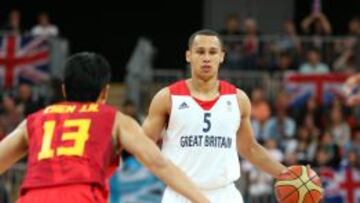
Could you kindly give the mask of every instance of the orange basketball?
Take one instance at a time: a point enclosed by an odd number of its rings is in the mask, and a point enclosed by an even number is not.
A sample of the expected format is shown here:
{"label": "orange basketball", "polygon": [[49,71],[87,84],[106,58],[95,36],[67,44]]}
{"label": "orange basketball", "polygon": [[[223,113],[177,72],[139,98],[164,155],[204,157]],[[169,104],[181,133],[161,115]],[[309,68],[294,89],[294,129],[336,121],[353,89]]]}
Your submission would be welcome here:
{"label": "orange basketball", "polygon": [[278,203],[319,203],[322,198],[323,189],[322,188],[320,179],[318,175],[309,167],[296,165],[289,167],[287,172],[281,174],[276,181],[275,186],[275,192]]}

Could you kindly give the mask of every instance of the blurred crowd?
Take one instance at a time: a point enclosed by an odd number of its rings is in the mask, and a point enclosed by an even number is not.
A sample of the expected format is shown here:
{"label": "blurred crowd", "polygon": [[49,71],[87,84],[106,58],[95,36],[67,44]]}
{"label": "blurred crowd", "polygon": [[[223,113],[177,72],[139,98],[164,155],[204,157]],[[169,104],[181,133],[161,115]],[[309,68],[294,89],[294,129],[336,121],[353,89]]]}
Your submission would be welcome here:
{"label": "blurred crowd", "polygon": [[[298,164],[309,164],[321,174],[321,169],[330,169],[336,171],[346,168],[351,168],[360,173],[360,107],[347,107],[341,99],[334,98],[331,102],[325,105],[317,101],[315,97],[309,97],[303,105],[295,107],[291,105],[289,92],[278,92],[274,98],[269,98],[264,87],[253,87],[248,93],[252,102],[252,124],[256,139],[268,149],[271,155],[288,166]],[[230,15],[226,20],[224,28],[219,31],[224,38],[227,55],[223,70],[228,71],[257,71],[271,74],[281,72],[294,71],[304,74],[328,73],[339,72],[349,74],[360,72],[360,17],[353,17],[348,24],[348,32],[343,36],[332,36],[332,25],[324,13],[318,12],[305,17],[298,27],[292,20],[288,20],[283,23],[283,31],[276,35],[267,35],[260,32],[255,19],[247,18],[242,21],[235,15]],[[60,93],[55,91],[51,94],[44,96],[37,93],[35,88],[30,84],[22,83],[2,94],[0,102],[0,140],[18,125],[23,118],[48,104],[61,100]],[[241,160],[243,177],[239,184],[247,203],[269,203],[274,202],[273,179],[255,168],[245,160]],[[38,16],[38,23],[29,30],[25,30],[21,25],[21,13],[17,10],[12,10],[9,15],[8,21],[0,28],[0,32],[10,34],[26,34],[55,37],[59,35],[59,31],[56,25],[52,24],[48,13],[42,11]],[[0,202],[9,202],[9,193],[15,193],[11,184],[12,178],[6,175],[0,177]],[[132,101],[126,100],[123,107],[124,112],[134,117],[141,123],[144,112],[137,112],[136,107]],[[127,160],[132,155],[124,154],[123,160]],[[59,87],[59,83],[54,85],[55,89]]]}
{"label": "blurred crowd", "polygon": [[35,25],[28,30],[23,27],[21,19],[21,14],[20,10],[14,9],[9,12],[7,21],[2,23],[2,25],[0,28],[0,33],[5,34],[14,34],[19,35],[30,34],[35,36],[50,37],[55,37],[59,36],[59,30],[57,26],[53,24],[52,23],[49,14],[45,11],[40,12],[37,16],[36,25]]}
{"label": "blurred crowd", "polygon": [[283,21],[283,26],[280,33],[273,35],[266,34],[259,31],[256,20],[252,18],[247,18],[242,21],[235,15],[229,15],[226,20],[224,28],[219,31],[224,38],[227,55],[227,59],[224,68],[231,70],[244,70],[273,72],[274,71],[298,71],[302,73],[327,73],[332,71],[352,73],[360,70],[360,44],[359,40],[360,34],[360,17],[353,17],[348,23],[348,31],[341,36],[336,36],[331,33],[333,29],[331,23],[324,13],[312,13],[303,19],[300,25],[296,25],[294,21],[290,20]]}

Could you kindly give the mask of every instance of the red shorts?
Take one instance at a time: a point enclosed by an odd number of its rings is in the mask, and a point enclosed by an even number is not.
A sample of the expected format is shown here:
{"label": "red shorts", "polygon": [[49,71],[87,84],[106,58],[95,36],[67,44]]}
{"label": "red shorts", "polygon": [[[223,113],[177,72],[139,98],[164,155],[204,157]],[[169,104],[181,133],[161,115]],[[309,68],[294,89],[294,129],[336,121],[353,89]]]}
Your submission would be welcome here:
{"label": "red shorts", "polygon": [[40,188],[28,190],[25,194],[21,195],[17,203],[38,203],[42,202],[61,203],[108,203],[106,196],[103,191],[99,188],[88,184],[78,184],[76,185],[71,185],[48,187]]}

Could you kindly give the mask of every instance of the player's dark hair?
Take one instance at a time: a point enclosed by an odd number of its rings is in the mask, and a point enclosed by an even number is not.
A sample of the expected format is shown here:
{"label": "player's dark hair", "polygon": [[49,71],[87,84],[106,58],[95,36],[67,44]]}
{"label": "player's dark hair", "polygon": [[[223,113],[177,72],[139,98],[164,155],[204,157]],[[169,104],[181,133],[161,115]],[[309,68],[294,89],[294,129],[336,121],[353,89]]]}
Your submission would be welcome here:
{"label": "player's dark hair", "polygon": [[217,37],[221,45],[222,49],[224,48],[224,44],[222,39],[220,35],[215,31],[208,29],[203,29],[198,31],[197,31],[193,33],[190,37],[188,41],[188,48],[190,49],[194,41],[195,37],[199,35],[208,36],[213,36]]}
{"label": "player's dark hair", "polygon": [[91,102],[96,101],[102,89],[110,82],[111,76],[111,70],[110,66],[108,62],[103,56],[93,53],[86,52],[83,52],[72,55],[66,62],[63,83],[65,86],[66,96],[66,100],[70,101]]}

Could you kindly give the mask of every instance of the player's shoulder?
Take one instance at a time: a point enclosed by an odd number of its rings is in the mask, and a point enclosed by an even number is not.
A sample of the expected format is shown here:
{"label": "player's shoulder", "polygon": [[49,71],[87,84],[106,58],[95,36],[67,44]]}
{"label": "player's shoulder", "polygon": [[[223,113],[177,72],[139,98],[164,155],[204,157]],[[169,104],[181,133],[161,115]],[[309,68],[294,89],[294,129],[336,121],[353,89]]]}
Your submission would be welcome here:
{"label": "player's shoulder", "polygon": [[236,91],[237,98],[240,110],[241,111],[243,115],[249,115],[250,113],[249,114],[251,107],[251,103],[249,98],[245,92],[244,90],[237,88]]}
{"label": "player's shoulder", "polygon": [[149,111],[149,112],[153,112],[154,110],[157,112],[168,112],[171,108],[171,85],[164,87],[157,92],[152,99],[150,104]]}
{"label": "player's shoulder", "polygon": [[168,94],[173,95],[190,95],[190,93],[187,87],[186,82],[185,80],[181,80],[177,81],[173,83],[168,86],[167,87]]}
{"label": "player's shoulder", "polygon": [[164,87],[157,91],[152,100],[153,101],[157,101],[157,102],[161,101],[168,100],[170,99],[170,95],[171,95],[169,86],[165,86],[167,87]]}
{"label": "player's shoulder", "polygon": [[186,95],[190,95],[190,93],[186,85],[186,81],[184,80],[181,80],[174,82],[165,87],[164,87],[157,92],[154,97],[153,100],[154,102],[154,100],[158,102],[170,102],[171,95],[179,95],[177,96]]}
{"label": "player's shoulder", "polygon": [[247,93],[243,90],[239,88],[236,88],[236,93],[238,98],[242,100],[245,99],[249,99]]}
{"label": "player's shoulder", "polygon": [[234,85],[224,80],[220,80],[219,83],[220,81],[220,94],[222,95],[237,94],[237,87]]}
{"label": "player's shoulder", "polygon": [[119,111],[119,108],[114,105],[108,104],[98,104],[101,111],[105,112],[109,111],[111,112],[115,112]]}
{"label": "player's shoulder", "polygon": [[238,98],[248,97],[247,96],[247,95],[243,90],[239,88],[235,85],[229,82],[224,80],[220,80],[220,94],[224,95],[225,94],[236,94]]}

